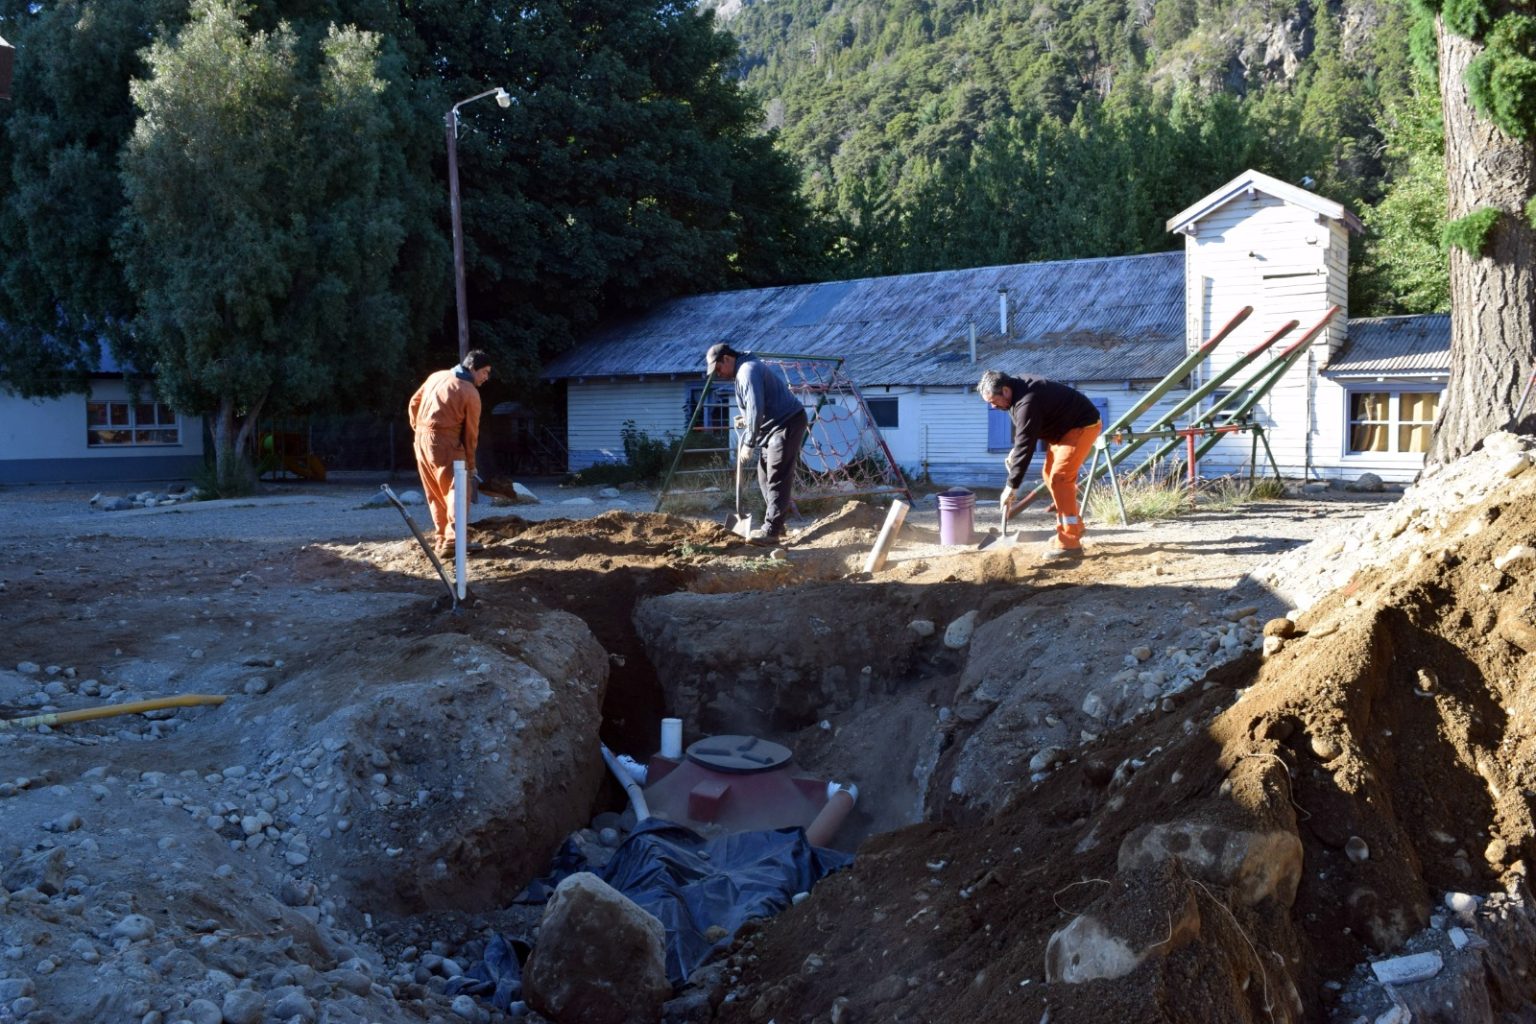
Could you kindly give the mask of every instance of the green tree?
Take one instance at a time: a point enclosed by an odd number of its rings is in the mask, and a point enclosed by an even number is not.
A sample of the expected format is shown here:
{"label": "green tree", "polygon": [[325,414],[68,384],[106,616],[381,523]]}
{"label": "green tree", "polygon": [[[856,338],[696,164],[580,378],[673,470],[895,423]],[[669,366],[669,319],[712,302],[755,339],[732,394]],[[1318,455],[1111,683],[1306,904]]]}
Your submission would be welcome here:
{"label": "green tree", "polygon": [[511,109],[467,107],[459,149],[472,343],[490,349],[506,377],[534,379],[544,357],[566,349],[601,317],[619,315],[680,294],[806,278],[826,243],[809,227],[809,208],[798,194],[798,174],[760,129],[761,110],[726,73],[737,58],[733,40],[715,30],[713,17],[680,0],[545,0],[464,5],[454,0],[428,0],[410,8],[414,28],[433,64],[446,72],[446,94],[461,98],[501,84],[516,97]]}
{"label": "green tree", "polygon": [[[1444,121],[1449,239],[1468,237],[1467,225],[1490,223],[1479,246],[1451,246],[1448,259],[1452,334],[1451,368],[1445,402],[1436,421],[1429,459],[1443,463],[1473,449],[1487,433],[1508,423],[1522,391],[1536,369],[1536,154],[1536,22],[1526,4],[1473,0],[1450,0],[1436,18],[1440,93]],[[1536,410],[1527,408],[1520,429],[1536,430]]]}
{"label": "green tree", "polygon": [[134,117],[128,82],[145,68],[137,52],[152,42],[157,25],[177,25],[184,16],[186,0],[97,0],[40,5],[18,0],[2,0],[0,9],[5,36],[20,48],[11,102],[0,109],[0,320],[0,385],[27,395],[54,396],[83,387],[88,375],[99,368],[103,342],[127,366],[128,327],[137,309],[136,298],[110,253],[110,241],[120,222],[123,194],[117,166],[118,151],[133,129]]}
{"label": "green tree", "polygon": [[175,35],[155,42],[147,53],[148,74],[131,85],[140,117],[121,159],[127,211],[116,246],[140,305],[133,321],[134,350],[155,366],[158,390],[180,409],[212,415],[219,479],[231,479],[263,409],[303,409],[376,390],[395,376],[410,337],[411,313],[394,280],[408,236],[420,231],[420,214],[408,197],[422,188],[403,152],[421,144],[398,80],[399,60],[377,35],[352,28],[304,29],[280,22],[271,32],[252,30],[241,17],[248,9],[233,0],[193,0],[191,21]]}
{"label": "green tree", "polygon": [[1442,238],[1447,200],[1440,101],[1432,79],[1414,95],[1389,107],[1385,118],[1386,160],[1389,175],[1382,200],[1362,214],[1368,232],[1358,273],[1352,276],[1352,307],[1387,314],[1446,312],[1450,307],[1447,248]]}

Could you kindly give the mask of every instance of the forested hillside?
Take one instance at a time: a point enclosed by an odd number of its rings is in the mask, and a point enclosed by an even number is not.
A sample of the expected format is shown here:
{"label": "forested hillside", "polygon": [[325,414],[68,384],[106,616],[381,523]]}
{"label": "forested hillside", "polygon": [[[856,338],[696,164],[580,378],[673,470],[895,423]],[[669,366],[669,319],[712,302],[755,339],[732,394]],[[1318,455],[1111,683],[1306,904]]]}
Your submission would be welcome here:
{"label": "forested hillside", "polygon": [[1432,76],[1413,66],[1406,43],[1413,18],[1401,0],[1351,0],[1316,10],[1293,0],[764,0],[704,0],[741,45],[740,71],[787,150],[804,165],[810,198],[845,221],[845,273],[882,273],[1018,261],[1154,251],[1176,244],[1161,226],[1167,217],[1249,166],[1349,203],[1373,228],[1372,244],[1357,247],[1357,310],[1386,313],[1445,307],[1438,113]]}

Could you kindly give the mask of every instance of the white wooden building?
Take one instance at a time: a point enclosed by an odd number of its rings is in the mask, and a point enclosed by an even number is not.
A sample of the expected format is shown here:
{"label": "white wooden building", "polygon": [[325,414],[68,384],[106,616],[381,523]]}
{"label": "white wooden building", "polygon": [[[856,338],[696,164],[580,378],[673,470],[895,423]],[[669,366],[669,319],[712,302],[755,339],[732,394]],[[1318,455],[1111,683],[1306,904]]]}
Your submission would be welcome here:
{"label": "white wooden building", "polygon": [[[1255,312],[1188,381],[1135,423],[1141,428],[1290,319],[1300,320],[1296,339],[1337,303],[1340,314],[1255,411],[1283,475],[1348,480],[1369,469],[1388,480],[1408,480],[1417,472],[1449,364],[1449,328],[1444,316],[1350,322],[1347,313],[1348,243],[1359,222],[1343,206],[1251,170],[1168,221],[1168,229],[1185,235],[1184,252],[981,268],[704,295],[673,300],[635,319],[607,325],[546,368],[545,377],[567,383],[567,437],[571,470],[623,458],[621,432],[627,422],[655,438],[681,433],[702,394],[704,350],[718,340],[756,352],[842,357],[901,468],[945,484],[997,486],[1009,441],[1007,417],[986,407],[972,389],[984,369],[1051,377],[1081,389],[1100,406],[1109,424],[1245,305]],[[1207,476],[1246,467],[1251,444],[1245,435],[1219,444],[1200,464]],[[1229,383],[1238,385],[1280,352],[1283,341]]]}
{"label": "white wooden building", "polygon": [[102,372],[91,377],[88,393],[74,393],[55,399],[29,399],[0,392],[0,484],[115,483],[186,480],[203,465],[204,442],[202,417],[183,415],[157,400],[146,386],[135,394],[110,358],[104,360]]}

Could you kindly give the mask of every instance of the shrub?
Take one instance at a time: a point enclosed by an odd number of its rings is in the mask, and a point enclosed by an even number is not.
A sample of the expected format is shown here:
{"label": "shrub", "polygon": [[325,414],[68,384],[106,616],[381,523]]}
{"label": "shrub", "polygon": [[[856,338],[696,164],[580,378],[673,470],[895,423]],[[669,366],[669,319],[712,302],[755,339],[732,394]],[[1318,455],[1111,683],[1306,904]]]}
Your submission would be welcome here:
{"label": "shrub", "polygon": [[1484,207],[1447,224],[1444,229],[1443,238],[1447,245],[1460,248],[1475,258],[1481,258],[1485,253],[1500,214],[1497,209]]}
{"label": "shrub", "polygon": [[634,420],[625,420],[621,428],[621,441],[625,457],[622,463],[604,463],[588,467],[573,474],[572,481],[584,485],[596,485],[658,481],[670,466],[681,443],[680,439],[670,434],[664,439],[654,438],[638,428]]}
{"label": "shrub", "polygon": [[[247,459],[234,457],[232,453],[226,452],[220,460],[205,462],[204,466],[193,475],[193,483],[198,493],[198,500],[206,500],[247,496],[256,492],[257,474],[254,466]],[[221,473],[218,467],[221,463],[225,468]]]}

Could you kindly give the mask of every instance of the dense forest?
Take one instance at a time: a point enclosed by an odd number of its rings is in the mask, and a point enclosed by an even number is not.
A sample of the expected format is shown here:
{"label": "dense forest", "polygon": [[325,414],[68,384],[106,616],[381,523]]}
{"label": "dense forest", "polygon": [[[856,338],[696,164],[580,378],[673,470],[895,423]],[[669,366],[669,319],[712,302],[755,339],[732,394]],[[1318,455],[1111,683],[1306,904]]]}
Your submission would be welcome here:
{"label": "dense forest", "polygon": [[1415,63],[1405,43],[1417,18],[1404,1],[1358,0],[1316,8],[1287,0],[888,0],[722,0],[715,14],[741,45],[739,72],[760,101],[784,148],[805,168],[808,199],[841,225],[840,273],[855,275],[1152,251],[1176,245],[1163,229],[1165,219],[1249,166],[1310,187],[1357,210],[1372,229],[1366,245],[1356,247],[1354,310],[1365,314],[1445,309],[1444,199],[1433,53]]}

